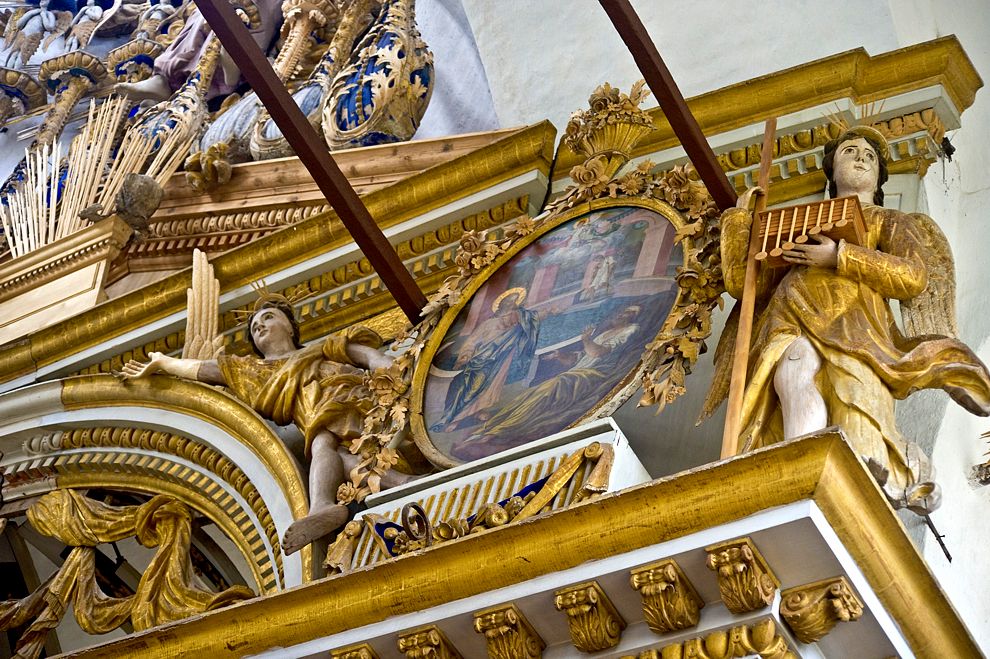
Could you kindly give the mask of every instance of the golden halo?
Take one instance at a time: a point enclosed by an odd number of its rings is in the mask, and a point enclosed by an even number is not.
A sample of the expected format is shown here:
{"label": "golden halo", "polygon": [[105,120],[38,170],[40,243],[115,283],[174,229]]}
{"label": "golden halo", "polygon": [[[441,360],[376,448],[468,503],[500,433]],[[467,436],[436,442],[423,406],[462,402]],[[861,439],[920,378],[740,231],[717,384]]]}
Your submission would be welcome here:
{"label": "golden halo", "polygon": [[520,287],[516,287],[507,290],[497,297],[491,306],[492,313],[497,313],[503,300],[511,295],[516,295],[516,305],[520,307],[525,300],[527,295],[526,289]]}

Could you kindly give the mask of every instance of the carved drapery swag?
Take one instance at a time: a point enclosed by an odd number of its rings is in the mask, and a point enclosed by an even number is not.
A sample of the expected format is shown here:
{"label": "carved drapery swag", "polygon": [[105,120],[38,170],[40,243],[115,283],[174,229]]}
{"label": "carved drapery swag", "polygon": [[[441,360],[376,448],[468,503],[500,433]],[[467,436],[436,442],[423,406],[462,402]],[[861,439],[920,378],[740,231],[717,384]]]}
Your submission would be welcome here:
{"label": "carved drapery swag", "polygon": [[[137,631],[215,609],[237,601],[254,597],[254,592],[243,586],[234,586],[217,594],[203,589],[195,581],[189,553],[191,537],[191,514],[185,505],[168,496],[158,495],[143,505],[118,507],[104,504],[86,497],[73,490],[58,490],[45,495],[27,511],[28,520],[38,532],[56,539],[73,548],[60,569],[34,592],[24,599],[0,602],[0,629],[10,629],[30,623],[16,646],[17,657],[37,657],[43,647],[46,634],[57,626],[71,603],[77,623],[89,634],[105,634],[129,620]],[[142,575],[134,595],[121,598],[107,596],[96,583],[95,554],[97,545],[124,539],[132,536],[146,547],[158,547],[158,551]]]}

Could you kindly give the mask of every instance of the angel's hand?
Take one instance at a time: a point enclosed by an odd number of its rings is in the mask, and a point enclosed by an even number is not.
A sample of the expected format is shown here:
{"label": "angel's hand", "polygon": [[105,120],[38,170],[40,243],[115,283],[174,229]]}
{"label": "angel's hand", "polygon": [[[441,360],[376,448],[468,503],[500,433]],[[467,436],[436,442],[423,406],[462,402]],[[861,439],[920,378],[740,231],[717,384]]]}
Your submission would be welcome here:
{"label": "angel's hand", "polygon": [[754,194],[765,194],[762,188],[758,186],[753,186],[748,189],[741,195],[737,199],[735,207],[738,208],[748,210],[750,206],[750,203]]}
{"label": "angel's hand", "polygon": [[822,234],[809,236],[819,244],[804,243],[795,245],[791,250],[785,250],[782,255],[783,260],[794,264],[831,269],[836,269],[838,261],[838,244],[830,238]]}
{"label": "angel's hand", "polygon": [[124,380],[134,379],[144,377],[163,370],[163,363],[166,357],[163,353],[157,352],[151,352],[149,355],[150,361],[146,364],[133,359],[129,360],[122,368],[121,375]]}

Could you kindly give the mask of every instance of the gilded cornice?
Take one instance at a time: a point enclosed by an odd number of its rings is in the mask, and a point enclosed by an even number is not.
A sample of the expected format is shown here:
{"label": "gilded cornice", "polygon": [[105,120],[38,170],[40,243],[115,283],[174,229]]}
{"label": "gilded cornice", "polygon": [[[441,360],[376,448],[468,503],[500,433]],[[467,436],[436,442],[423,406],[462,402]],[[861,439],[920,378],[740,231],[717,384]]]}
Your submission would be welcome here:
{"label": "gilded cornice", "polygon": [[63,240],[46,245],[23,256],[0,264],[0,303],[21,293],[57,279],[68,272],[116,255],[117,251],[124,246],[132,232],[131,228],[122,220],[114,216],[101,221],[69,236]]}
{"label": "gilded cornice", "polygon": [[[768,117],[779,116],[846,98],[860,105],[934,85],[941,85],[959,113],[971,106],[983,82],[957,38],[951,35],[945,37],[874,56],[859,48],[726,87],[688,99],[687,104],[705,135],[714,135],[752,124],[761,123]],[[657,129],[640,142],[632,154],[636,157],[674,147],[679,144],[667,120],[658,107],[650,111]],[[554,168],[553,179],[566,177],[573,166],[581,163],[582,157],[562,146]]]}
{"label": "gilded cornice", "polygon": [[[367,195],[362,199],[380,227],[385,229],[534,169],[545,175],[549,173],[555,130],[547,121],[524,129],[467,155],[437,166]],[[184,309],[191,271],[187,269],[30,335],[24,342],[10,343],[0,347],[0,381],[7,381],[107,340]],[[246,285],[273,272],[277,272],[353,242],[333,211],[311,217],[290,227],[218,256],[212,262],[223,292]]]}
{"label": "gilded cornice", "polygon": [[[861,461],[837,432],[779,444],[637,487],[535,518],[522,525],[511,525],[400,557],[369,570],[358,570],[184,622],[165,631],[149,631],[68,655],[79,657],[153,657],[186,654],[190,656],[232,656],[296,644],[500,588],[735,521],[769,508],[812,499],[919,657],[978,657],[981,653]],[[327,602],[333,601],[335,616],[325,616]],[[766,487],[766,474],[775,474],[774,487]],[[238,638],[236,649],[226,646],[225,639]]]}
{"label": "gilded cornice", "polygon": [[[367,259],[361,258],[332,269],[299,285],[278,292],[291,298],[299,292],[308,298],[297,309],[301,339],[305,342],[358,322],[365,322],[388,340],[397,335],[407,324],[406,317],[398,311],[393,299],[373,271]],[[455,271],[453,260],[458,240],[467,231],[486,231],[524,213],[529,199],[523,196],[396,244],[397,252],[407,263],[421,289],[428,293],[435,291],[443,280]],[[120,370],[129,359],[148,360],[147,354],[153,351],[169,353],[180,349],[184,342],[184,331],[175,331],[82,369],[78,374],[108,373]],[[243,328],[243,312],[249,312],[251,305],[244,305],[220,315],[220,330],[228,333],[227,343],[247,346]]]}

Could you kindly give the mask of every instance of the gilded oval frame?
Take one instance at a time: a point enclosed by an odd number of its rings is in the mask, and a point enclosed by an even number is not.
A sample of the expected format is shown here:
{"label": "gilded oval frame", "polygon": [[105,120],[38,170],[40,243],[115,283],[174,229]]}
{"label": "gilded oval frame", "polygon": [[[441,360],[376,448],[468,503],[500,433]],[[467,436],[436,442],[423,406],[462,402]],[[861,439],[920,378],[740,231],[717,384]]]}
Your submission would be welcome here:
{"label": "gilded oval frame", "polygon": [[[430,438],[423,415],[427,381],[432,363],[447,334],[459,315],[472,301],[475,295],[500,269],[511,261],[519,252],[560,226],[594,212],[617,208],[639,208],[655,212],[669,221],[678,235],[690,223],[683,214],[668,203],[650,197],[636,196],[598,199],[587,202],[558,213],[552,213],[543,220],[532,233],[518,238],[491,263],[472,275],[461,291],[460,300],[445,310],[426,342],[415,364],[409,401],[409,426],[414,443],[430,462],[441,468],[451,468],[462,464],[439,450]],[[623,376],[600,402],[562,430],[611,414],[630,397],[637,388],[644,369],[644,360],[641,356],[636,366]],[[684,287],[678,286],[672,306],[653,341],[660,339],[669,329],[679,310],[690,303]],[[674,244],[682,247],[683,262],[678,266],[686,266],[692,257],[686,245],[675,237]]]}

